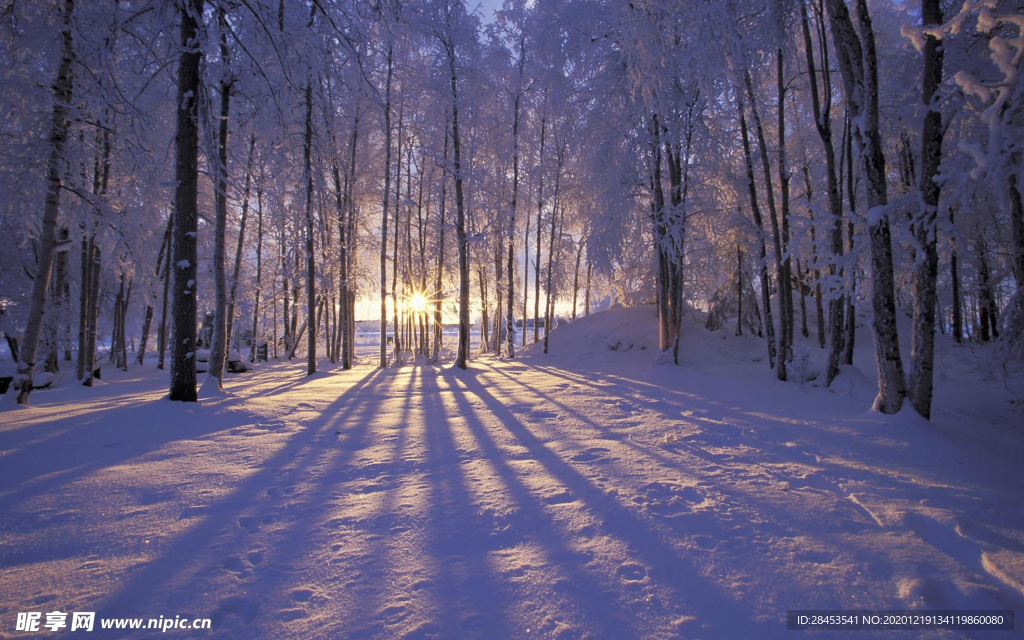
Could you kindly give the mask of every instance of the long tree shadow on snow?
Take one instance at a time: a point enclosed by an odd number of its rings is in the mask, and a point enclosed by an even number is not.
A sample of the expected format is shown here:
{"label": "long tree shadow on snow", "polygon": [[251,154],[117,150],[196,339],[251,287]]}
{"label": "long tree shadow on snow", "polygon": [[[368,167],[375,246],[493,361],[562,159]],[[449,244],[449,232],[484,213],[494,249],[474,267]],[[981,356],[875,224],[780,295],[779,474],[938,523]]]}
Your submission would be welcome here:
{"label": "long tree shadow on snow", "polygon": [[[259,614],[262,601],[249,591],[250,577],[261,586],[271,586],[287,572],[291,549],[259,550],[259,556],[244,557],[248,539],[263,526],[274,525],[290,528],[302,539],[302,526],[322,511],[322,503],[330,488],[321,486],[313,496],[296,496],[289,491],[313,473],[323,474],[325,464],[339,468],[365,445],[374,403],[359,399],[364,392],[382,383],[386,374],[375,370],[345,389],[322,413],[329,417],[317,425],[297,430],[282,447],[261,463],[258,469],[235,486],[230,493],[205,509],[200,522],[169,542],[157,556],[126,577],[119,591],[108,596],[96,609],[106,616],[140,616],[147,612],[169,612],[176,615],[213,618],[216,637],[252,637],[252,630],[247,628]],[[226,571],[239,573],[237,593],[206,592]],[[276,562],[278,568],[271,579],[253,574]],[[172,611],[169,607],[183,602],[191,603],[192,611]],[[280,514],[272,517],[259,516],[270,511]],[[131,634],[126,632],[112,637],[124,637]],[[345,446],[338,447],[339,438]]]}
{"label": "long tree shadow on snow", "polygon": [[[252,423],[252,416],[244,413],[222,414],[222,419],[215,421],[202,419],[207,408],[198,404],[175,403],[148,393],[114,395],[115,387],[103,387],[104,394],[76,403],[75,409],[86,414],[68,419],[75,425],[71,427],[60,416],[49,422],[0,433],[0,449],[7,449],[0,473],[0,531],[31,531],[43,523],[22,516],[16,521],[7,517],[35,498],[55,493],[94,473],[140,459],[176,442],[199,439]],[[9,566],[17,560],[0,551],[0,566]]]}
{"label": "long tree shadow on snow", "polygon": [[[699,395],[708,391],[703,381],[696,380],[694,393],[616,374],[572,371],[530,362],[524,366],[567,381],[563,385],[614,397],[617,402],[661,419],[666,439],[655,439],[641,431],[639,440],[631,436],[620,441],[645,456],[673,465],[684,465],[688,459],[699,459],[724,476],[749,482],[745,486],[731,483],[715,488],[749,524],[755,522],[764,540],[809,538],[830,551],[800,551],[802,557],[827,558],[842,554],[882,583],[891,579],[893,571],[916,573],[912,563],[921,561],[900,559],[908,550],[894,549],[894,561],[879,560],[875,550],[858,548],[845,533],[910,530],[943,558],[950,554],[976,575],[990,573],[980,558],[985,542],[970,542],[959,529],[953,532],[947,518],[971,521],[978,491],[984,494],[994,485],[991,481],[953,483],[938,471],[945,466],[917,455],[906,455],[913,442],[914,427],[888,427],[857,413],[822,422],[781,405],[785,400],[772,398],[767,407],[732,406],[720,389],[712,398]],[[1004,591],[999,578],[973,596],[941,597],[931,606],[950,608],[1011,607],[1020,600],[1015,587]],[[597,430],[603,428],[550,393],[545,394],[523,380],[496,367],[494,371]],[[978,539],[1021,553],[1024,549],[1019,542],[1001,537],[987,526],[974,532]],[[938,522],[913,510],[932,499],[953,508]],[[938,459],[948,459],[947,465],[962,464],[960,448],[929,440]],[[914,602],[901,600],[894,591],[869,595],[878,607],[909,606]],[[820,519],[825,514],[839,520],[822,530]],[[997,516],[996,521],[1019,530],[1021,523]],[[826,609],[842,603],[827,599],[812,604]],[[749,492],[744,488],[758,485],[775,487],[772,491]],[[782,576],[786,582],[801,583],[803,575]],[[1006,492],[1007,505],[1019,502],[1010,490]],[[739,562],[742,552],[730,562]]]}
{"label": "long tree shadow on snow", "polygon": [[[548,547],[548,554],[568,581],[569,596],[584,614],[584,627],[593,631],[596,637],[644,637],[641,608],[619,597],[620,580],[631,571],[644,571],[655,584],[672,594],[673,601],[668,606],[689,614],[706,626],[698,633],[734,637],[748,637],[757,630],[751,611],[726,591],[700,574],[697,568],[632,511],[581,474],[545,444],[528,425],[492,394],[474,373],[449,372],[446,376],[461,412],[487,460],[493,464],[518,505],[524,530],[539,532],[535,541]],[[496,418],[501,426],[563,487],[569,490],[571,498],[582,501],[587,511],[600,522],[597,529],[620,540],[641,565],[620,566],[614,575],[601,575],[601,569],[584,566],[587,558],[572,550],[567,533],[556,526],[541,497],[531,492],[500,450],[473,405],[473,398],[481,401],[483,410]],[[548,397],[538,392],[537,399],[544,402]]]}

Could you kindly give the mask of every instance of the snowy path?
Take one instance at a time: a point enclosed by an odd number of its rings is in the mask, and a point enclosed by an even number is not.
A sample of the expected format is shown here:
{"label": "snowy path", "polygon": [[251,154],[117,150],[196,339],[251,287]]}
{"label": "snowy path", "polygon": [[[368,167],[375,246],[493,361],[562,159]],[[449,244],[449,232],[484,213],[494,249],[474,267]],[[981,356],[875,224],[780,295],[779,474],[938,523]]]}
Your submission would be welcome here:
{"label": "snowy path", "polygon": [[[1004,460],[986,460],[954,440],[925,440],[927,425],[855,412],[825,421],[815,407],[782,412],[803,394],[793,385],[775,385],[779,398],[758,397],[757,407],[737,404],[746,393],[680,369],[658,386],[639,376],[573,373],[535,359],[516,363],[478,362],[470,373],[414,367],[382,371],[366,368],[299,379],[294,366],[274,365],[254,376],[230,378],[229,394],[191,407],[161,401],[162,384],[156,375],[73,393],[74,404],[51,404],[39,393],[36,408],[0,413],[0,637],[30,637],[12,630],[17,611],[97,611],[99,616],[211,617],[216,638],[784,638],[786,609],[873,608],[1015,608],[1021,611],[1024,576],[1024,516],[1011,449]],[[929,638],[968,637],[950,632],[929,632]]]}

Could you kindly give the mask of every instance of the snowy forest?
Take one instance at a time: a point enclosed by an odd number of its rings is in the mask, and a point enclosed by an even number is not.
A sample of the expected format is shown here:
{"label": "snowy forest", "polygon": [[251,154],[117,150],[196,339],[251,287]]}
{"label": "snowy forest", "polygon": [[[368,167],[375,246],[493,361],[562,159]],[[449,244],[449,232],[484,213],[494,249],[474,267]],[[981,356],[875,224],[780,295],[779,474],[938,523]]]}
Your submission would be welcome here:
{"label": "snowy forest", "polygon": [[[470,357],[470,324],[480,327],[480,350],[514,358],[517,349],[546,337],[555,319],[588,314],[599,299],[624,304],[657,303],[661,351],[678,364],[680,318],[695,308],[765,337],[766,361],[781,381],[792,376],[794,333],[813,331],[828,355],[827,381],[852,359],[857,302],[871,305],[881,412],[896,413],[906,398],[923,417],[930,414],[936,331],[962,341],[1004,340],[1017,356],[1024,267],[1024,215],[1021,202],[1024,15],[1014,2],[897,2],[781,1],[694,3],[507,2],[494,12],[456,2],[224,2],[8,2],[1,18],[4,76],[2,160],[4,259],[0,265],[0,306],[8,349],[17,356],[19,401],[25,404],[40,372],[66,367],[88,386],[105,337],[111,365],[125,369],[154,349],[169,374],[172,400],[196,399],[196,351],[209,348],[209,375],[221,380],[229,352],[251,361],[260,343],[272,358],[305,357],[311,374],[321,356],[351,367],[356,320],[380,320],[379,367],[416,353],[437,361],[450,349],[463,369]],[[443,344],[443,324],[460,326],[456,343]],[[912,316],[910,334],[897,332],[897,314]],[[909,362],[900,357],[900,342],[912,345]]]}
{"label": "snowy forest", "polygon": [[887,638],[966,638],[979,629],[1014,629],[1013,610],[1024,611],[1024,67],[1024,3],[1003,0],[0,0],[0,639],[102,629],[101,637],[176,637],[666,639],[790,638],[794,629],[850,629],[798,622],[813,613],[918,612],[938,615],[927,623],[874,626]]}

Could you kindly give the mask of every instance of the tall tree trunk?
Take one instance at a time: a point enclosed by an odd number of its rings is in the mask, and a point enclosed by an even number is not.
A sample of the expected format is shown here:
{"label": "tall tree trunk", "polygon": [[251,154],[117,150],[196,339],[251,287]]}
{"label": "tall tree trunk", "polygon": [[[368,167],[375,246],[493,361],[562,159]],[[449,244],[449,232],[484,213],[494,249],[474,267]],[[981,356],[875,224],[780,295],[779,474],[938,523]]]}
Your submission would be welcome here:
{"label": "tall tree trunk", "polygon": [[[787,380],[787,366],[791,357],[789,340],[791,319],[790,312],[792,301],[791,289],[786,268],[783,245],[783,238],[779,223],[779,212],[776,205],[771,169],[766,140],[762,123],[756,103],[749,71],[744,77],[752,117],[758,141],[765,185],[765,195],[768,206],[775,260],[779,304],[778,309],[780,321],[778,333],[776,371],[778,380]],[[789,297],[789,304],[785,301]]]}
{"label": "tall tree trunk", "polygon": [[91,283],[92,267],[92,245],[94,241],[93,236],[87,240],[84,236],[81,242],[81,262],[79,304],[80,309],[79,316],[78,351],[76,377],[78,381],[84,381],[87,369],[86,354],[89,327],[88,318],[89,301],[92,290]]}
{"label": "tall tree trunk", "polygon": [[[284,244],[286,236],[284,229],[284,221],[282,217],[282,225],[279,243],[280,249],[280,257],[282,312],[282,334],[284,353],[290,353],[292,349],[292,341],[293,341],[290,318],[291,316],[291,296],[289,287],[287,257]],[[276,338],[275,340],[275,360],[277,356]],[[278,323],[275,319],[275,328]]]}
{"label": "tall tree trunk", "polygon": [[1022,152],[1018,150],[1010,154],[1007,170],[1007,192],[1010,206],[1012,261],[1012,268],[1017,289],[1016,294],[1016,313],[1024,313],[1024,202],[1019,183],[1019,175],[1021,170]]}
{"label": "tall tree trunk", "polygon": [[[250,142],[247,159],[238,239],[236,244],[232,278],[229,292],[226,331],[228,352],[235,350],[234,339],[234,328],[238,282],[240,277],[246,227],[250,205],[250,200],[256,136],[253,132],[250,136]],[[251,339],[255,342],[255,332]]]}
{"label": "tall tree trunk", "polygon": [[525,218],[524,249],[524,262],[523,297],[522,330],[520,344],[521,348],[525,348],[527,337],[527,325],[529,296],[530,248],[531,229],[532,215],[527,207]]}
{"label": "tall tree trunk", "polygon": [[[961,290],[961,280],[958,262],[958,246],[955,232],[951,240],[950,270],[951,282],[951,295],[952,299],[951,312],[952,331],[955,342],[959,344],[962,343],[964,335]],[[950,225],[954,226],[954,215],[951,208],[950,215]]]}
{"label": "tall tree trunk", "polygon": [[591,305],[591,287],[592,265],[588,255],[585,285],[584,307],[584,315],[589,317]]}
{"label": "tall tree trunk", "polygon": [[[421,171],[418,191],[417,218],[417,235],[419,254],[419,272],[418,293],[429,301],[427,279],[428,275],[427,256],[427,224],[430,214],[430,204],[429,195],[425,196],[425,192],[433,185],[434,171],[432,167],[428,177]],[[428,321],[426,305],[418,313],[419,328],[418,339],[419,346],[418,353],[425,357],[429,357]]]}
{"label": "tall tree trunk", "polygon": [[[828,270],[833,282],[843,274],[837,263],[843,254],[842,205],[831,122],[832,94],[831,72],[829,68],[828,49],[824,34],[823,16],[818,15],[820,49],[822,57],[822,76],[824,91],[819,92],[813,46],[806,5],[800,1],[801,22],[815,124],[825,153],[827,189],[830,216],[832,220],[829,236],[833,258],[829,263]],[[844,315],[844,299],[839,290],[829,292],[829,317],[830,345],[825,385],[830,385],[838,374],[842,352],[845,344]],[[819,275],[816,287],[819,311],[819,339],[824,347],[821,337],[824,328],[820,311],[821,299]],[[810,181],[805,169],[805,179],[809,189]]]}
{"label": "tall tree trunk", "polygon": [[659,351],[666,352],[672,348],[671,341],[670,303],[671,259],[669,252],[669,230],[666,218],[666,204],[663,185],[661,131],[658,115],[651,113],[648,135],[650,139],[649,145],[650,163],[648,179],[651,196],[650,206],[654,237],[657,266],[656,275],[656,296],[659,337]]}
{"label": "tall tree trunk", "polygon": [[554,190],[552,204],[548,254],[548,263],[546,283],[545,328],[544,333],[543,352],[547,355],[549,347],[549,335],[554,323],[554,308],[556,299],[553,279],[556,257],[557,226],[561,204],[559,200],[560,194],[560,186],[566,151],[566,143],[562,142],[557,148],[557,159]]}
{"label": "tall tree trunk", "polygon": [[143,365],[145,353],[148,345],[148,339],[154,315],[154,309],[152,304],[147,303],[142,326],[140,342],[136,360],[139,365]]}
{"label": "tall tree trunk", "polygon": [[578,297],[580,286],[580,270],[584,245],[581,239],[578,245],[576,255],[573,283],[573,298],[571,314],[571,320],[575,321],[577,317]]}
{"label": "tall tree trunk", "polygon": [[492,348],[496,355],[501,355],[502,351],[502,343],[505,336],[502,332],[502,325],[505,321],[505,305],[504,292],[501,287],[505,284],[505,274],[503,261],[505,257],[504,247],[500,246],[495,250],[495,311],[494,324],[490,338],[493,341]]}
{"label": "tall tree trunk", "polygon": [[39,339],[41,334],[56,245],[56,228],[60,205],[61,177],[60,173],[64,162],[64,150],[69,128],[69,106],[72,100],[73,84],[73,63],[74,57],[71,20],[74,9],[74,0],[65,0],[63,10],[63,25],[61,35],[61,61],[53,87],[53,106],[49,139],[50,151],[46,173],[46,194],[39,241],[39,252],[27,324],[19,351],[18,372],[20,385],[17,400],[18,404],[28,405],[33,385]]}
{"label": "tall tree trunk", "polygon": [[[935,97],[942,79],[943,54],[940,41],[932,35],[926,35],[924,50],[924,67],[922,101],[927,111],[924,118],[922,136],[920,190],[923,208],[915,220],[912,231],[923,254],[917,258],[914,276],[914,303],[910,378],[908,388],[908,397],[916,411],[926,419],[930,419],[933,387],[934,353],[938,264],[937,239],[937,213],[940,195],[940,186],[937,180],[942,154],[943,130],[941,114],[935,102]],[[939,0],[922,0],[922,24],[926,29],[943,21]]]}
{"label": "tall tree trunk", "polygon": [[[825,321],[822,296],[821,273],[819,266],[819,252],[817,246],[816,231],[818,223],[813,206],[810,206],[808,212],[811,223],[809,229],[811,244],[811,258],[813,266],[812,275],[814,283],[814,292],[817,329],[817,337],[820,348],[826,348],[826,325]],[[809,165],[804,163],[803,170],[806,197],[809,205],[812,201],[812,184]],[[804,336],[807,337],[806,330]]]}
{"label": "tall tree trunk", "polygon": [[743,335],[743,256],[742,245],[737,244],[737,264],[735,281],[736,283],[737,305],[737,320],[735,332],[736,337]]}
{"label": "tall tree trunk", "polygon": [[392,306],[392,326],[394,354],[396,365],[400,363],[402,344],[400,329],[398,290],[400,220],[401,194],[401,175],[403,144],[404,103],[399,108],[395,166],[394,221],[391,294]]}
{"label": "tall tree trunk", "polygon": [[389,43],[387,55],[387,67],[383,110],[384,114],[385,155],[383,173],[384,173],[382,203],[381,243],[380,258],[380,331],[379,368],[385,368],[387,363],[387,250],[388,228],[392,142],[391,119],[391,93],[393,74],[393,44]]}
{"label": "tall tree trunk", "polygon": [[[157,337],[158,363],[158,368],[163,369],[163,351],[166,347],[164,331],[164,324],[166,320],[166,298],[167,294],[166,275],[171,256],[171,246],[173,227],[173,217],[169,215],[154,274],[157,282],[163,281],[163,303],[161,311],[161,319]],[[149,322],[144,321],[144,328],[138,363],[143,364],[144,353],[147,342],[149,327],[152,320],[153,311],[149,311]],[[147,304],[148,309],[152,304]]]}
{"label": "tall tree trunk", "polygon": [[774,367],[776,359],[776,347],[774,323],[771,306],[770,295],[771,284],[767,264],[767,253],[763,220],[758,202],[753,163],[750,147],[744,104],[737,91],[737,103],[739,114],[742,144],[744,152],[748,194],[758,234],[759,260],[758,262],[761,284],[765,336],[767,342],[770,367]]}
{"label": "tall tree trunk", "polygon": [[[438,255],[434,294],[434,330],[432,356],[432,361],[437,365],[440,361],[440,349],[442,344],[443,334],[442,296],[443,290],[443,277],[445,261],[446,212],[447,202],[447,180],[443,172],[440,198]],[[446,125],[444,141],[443,164],[447,169],[449,144],[450,128]]]}
{"label": "tall tree trunk", "polygon": [[57,242],[57,246],[63,249],[56,250],[54,271],[50,299],[51,297],[52,312],[49,317],[46,331],[49,350],[45,366],[45,370],[50,373],[57,373],[59,369],[59,350],[63,346],[70,361],[70,291],[68,281],[68,249],[71,243],[67,227],[62,227]]}
{"label": "tall tree trunk", "polygon": [[797,273],[796,283],[799,290],[799,294],[801,317],[801,335],[805,338],[809,338],[809,332],[807,316],[806,299],[806,277],[808,270],[802,267],[800,259],[796,258],[796,275]]}
{"label": "tall tree trunk", "polygon": [[496,250],[494,255],[495,277],[495,313],[493,318],[492,339],[492,350],[496,355],[500,355],[503,336],[502,331],[502,324],[504,320],[504,311],[502,291],[501,290],[504,279],[503,266],[503,260],[504,256],[503,247],[499,246]]}
{"label": "tall tree trunk", "polygon": [[[161,317],[158,338],[158,363],[157,368],[161,370],[165,369],[166,359],[168,327],[167,326],[168,318],[170,279],[171,281],[170,261],[171,257],[170,246],[168,246],[168,257],[165,262],[161,276],[163,283],[162,292]],[[173,217],[169,218],[168,231],[172,231]]]}
{"label": "tall tree trunk", "polygon": [[[520,178],[519,173],[519,137],[520,115],[520,93],[513,98],[513,180],[507,238],[507,266],[506,317],[505,321],[506,329],[506,342],[507,354],[510,359],[515,357],[515,283],[516,279],[515,250],[515,238],[517,218],[518,191]],[[525,38],[520,38],[519,80],[521,84],[525,59]]]}
{"label": "tall tree trunk", "polygon": [[340,259],[342,270],[342,280],[340,290],[342,308],[344,312],[342,318],[342,366],[346,371],[353,367],[354,345],[352,341],[355,323],[354,310],[348,300],[354,296],[354,288],[352,284],[355,241],[354,225],[355,209],[354,197],[359,121],[358,104],[353,122],[349,153],[349,164],[345,181],[344,220],[339,232],[345,233],[340,244]]}
{"label": "tall tree trunk", "polygon": [[317,348],[318,325],[316,321],[316,279],[314,246],[315,232],[312,207],[313,189],[313,174],[311,165],[312,129],[312,88],[311,81],[307,80],[305,91],[305,100],[306,104],[303,155],[304,163],[305,199],[305,238],[307,323],[309,328],[307,338],[307,375],[311,375],[317,371],[317,364],[316,360]]}
{"label": "tall tree trunk", "polygon": [[175,219],[172,266],[173,282],[172,288],[173,317],[172,345],[169,400],[192,402],[197,400],[196,379],[196,311],[197,246],[196,242],[198,215],[197,195],[198,169],[198,99],[200,87],[200,65],[199,24],[203,11],[203,0],[186,0],[180,8],[181,18],[177,100]]}
{"label": "tall tree trunk", "polygon": [[542,115],[541,124],[539,158],[538,162],[540,171],[538,190],[536,242],[536,259],[534,265],[534,320],[533,343],[539,342],[539,310],[541,273],[540,269],[542,249],[542,218],[544,202],[544,152],[546,128],[546,115]]}
{"label": "tall tree trunk", "polygon": [[[846,179],[847,187],[846,191],[851,215],[846,225],[847,251],[850,255],[856,255],[854,250],[855,236],[855,229],[852,213],[856,211],[856,188],[851,127],[849,116],[849,112],[847,108],[844,126],[845,142],[843,146],[847,167]],[[845,326],[846,331],[843,342],[843,362],[848,365],[853,365],[854,353],[856,338],[856,307],[858,280],[857,265],[856,261],[851,267],[851,271],[849,275],[850,291],[846,299]]]}
{"label": "tall tree trunk", "polygon": [[339,240],[338,273],[338,286],[339,298],[336,319],[338,330],[335,336],[335,346],[342,362],[342,367],[346,370],[350,369],[350,364],[347,360],[347,328],[349,321],[346,299],[347,299],[348,260],[347,253],[347,223],[346,206],[348,195],[348,184],[343,185],[338,161],[334,160],[332,168],[336,199],[336,220]]}
{"label": "tall tree trunk", "polygon": [[872,270],[872,288],[873,328],[879,392],[873,405],[874,410],[889,414],[899,412],[906,394],[906,385],[899,345],[896,317],[894,274],[890,225],[886,209],[888,205],[886,165],[880,135],[878,104],[877,58],[874,35],[866,0],[856,0],[857,17],[861,33],[857,33],[844,0],[825,0],[845,88],[852,126],[851,131],[864,165],[867,189],[868,221]]}
{"label": "tall tree trunk", "polygon": [[981,342],[987,342],[998,337],[997,321],[998,313],[996,306],[994,289],[989,266],[987,241],[983,235],[979,235],[975,246],[977,281],[978,290],[977,295],[978,303],[979,335]]}
{"label": "tall tree trunk", "polygon": [[91,241],[89,271],[90,269],[89,281],[90,291],[88,297],[88,305],[86,313],[85,375],[82,385],[91,387],[97,371],[96,359],[99,309],[99,303],[100,285],[99,281],[102,263],[100,250],[93,237]]}
{"label": "tall tree trunk", "polygon": [[488,279],[485,270],[485,265],[481,264],[478,268],[478,281],[480,289],[481,317],[481,328],[480,351],[485,352],[489,349],[491,344],[490,339],[489,314],[488,310],[489,306],[488,294]]}
{"label": "tall tree trunk", "polygon": [[217,155],[214,175],[215,191],[214,245],[213,252],[214,298],[215,303],[209,361],[208,376],[216,378],[218,388],[222,388],[228,338],[226,263],[226,240],[228,169],[227,170],[230,103],[233,82],[229,76],[230,56],[227,44],[227,23],[223,3],[217,6],[217,20],[220,26],[220,59],[226,69],[219,84],[220,104],[217,133]]}
{"label": "tall tree trunk", "polygon": [[466,370],[470,349],[470,272],[468,239],[466,231],[466,217],[463,185],[461,140],[459,128],[458,87],[454,43],[449,41],[445,43],[448,56],[452,104],[452,139],[454,179],[456,202],[456,232],[457,238],[460,282],[459,287],[459,339],[455,366]]}
{"label": "tall tree trunk", "polygon": [[[794,331],[795,319],[792,290],[793,280],[789,222],[790,212],[790,180],[787,154],[785,120],[785,104],[786,84],[784,74],[784,50],[779,46],[776,50],[777,82],[777,120],[780,196],[780,206],[781,241],[783,256],[782,270],[785,281],[782,300],[786,307],[786,343],[789,354],[788,359],[792,359],[792,346],[794,339]],[[804,334],[806,337],[806,316],[804,312]],[[799,261],[797,261],[797,274],[800,275]],[[801,285],[801,304],[803,304],[803,291]]]}

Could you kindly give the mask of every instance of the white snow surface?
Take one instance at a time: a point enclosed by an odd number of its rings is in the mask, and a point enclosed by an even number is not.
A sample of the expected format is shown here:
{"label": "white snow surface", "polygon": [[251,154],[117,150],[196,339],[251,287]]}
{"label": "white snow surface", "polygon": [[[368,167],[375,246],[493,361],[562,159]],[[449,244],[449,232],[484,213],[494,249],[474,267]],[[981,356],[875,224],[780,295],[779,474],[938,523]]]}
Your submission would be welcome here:
{"label": "white snow surface", "polygon": [[[554,330],[547,356],[535,345],[514,361],[480,358],[466,371],[415,365],[379,370],[370,365],[303,376],[305,363],[272,363],[224,380],[224,391],[190,404],[166,400],[167,373],[146,366],[104,375],[105,384],[89,389],[69,383],[33,394],[31,408],[0,407],[0,637],[379,638],[724,638],[794,638],[785,621],[789,609],[1015,609],[1024,612],[1024,387],[1020,373],[993,367],[986,346],[954,346],[940,337],[935,415],[929,423],[907,410],[893,417],[868,412],[874,393],[868,334],[862,329],[857,367],[847,367],[832,388],[775,381],[765,362],[763,340],[707,331],[693,321],[684,328],[681,365],[652,366],[658,349],[652,308],[607,310]],[[212,618],[211,632],[15,632],[18,612],[95,611],[98,618]],[[812,633],[817,637],[967,638],[970,631]],[[812,379],[825,353],[813,346],[805,377]]]}

